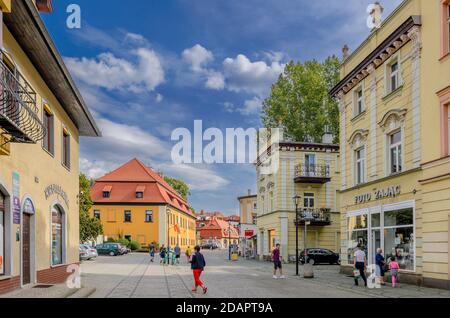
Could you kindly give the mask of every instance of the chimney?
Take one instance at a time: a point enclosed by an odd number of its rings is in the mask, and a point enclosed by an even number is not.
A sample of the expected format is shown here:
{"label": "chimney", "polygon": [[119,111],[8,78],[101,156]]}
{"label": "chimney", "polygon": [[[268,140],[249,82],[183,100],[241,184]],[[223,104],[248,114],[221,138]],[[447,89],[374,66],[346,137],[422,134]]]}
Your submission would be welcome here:
{"label": "chimney", "polygon": [[325,125],[325,131],[322,137],[322,143],[325,144],[332,144],[334,139],[334,136],[330,131],[328,124],[326,127]]}
{"label": "chimney", "polygon": [[343,61],[345,61],[349,56],[349,49],[348,45],[344,45],[343,49],[342,47],[342,51]]}
{"label": "chimney", "polygon": [[52,0],[36,0],[36,5],[38,9],[40,12],[51,13],[53,12]]}

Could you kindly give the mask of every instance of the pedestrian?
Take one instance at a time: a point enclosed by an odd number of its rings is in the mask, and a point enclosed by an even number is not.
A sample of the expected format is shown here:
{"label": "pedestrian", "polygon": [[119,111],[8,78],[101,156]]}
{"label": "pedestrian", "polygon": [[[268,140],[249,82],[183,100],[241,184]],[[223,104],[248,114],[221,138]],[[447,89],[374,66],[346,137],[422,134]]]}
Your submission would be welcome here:
{"label": "pedestrian", "polygon": [[206,294],[208,289],[207,288],[200,279],[200,277],[205,268],[206,264],[204,257],[200,252],[200,248],[199,246],[195,246],[191,261],[191,268],[193,272],[195,287],[192,291],[196,293],[199,286],[203,289],[203,294]]}
{"label": "pedestrian", "polygon": [[355,276],[355,286],[359,286],[359,277],[361,277],[364,282],[366,288],[367,286],[367,279],[365,274],[367,261],[366,255],[364,251],[362,250],[361,245],[358,244],[357,248],[354,255],[354,269],[356,273]]}
{"label": "pedestrian", "polygon": [[187,256],[187,260],[189,263],[192,255],[192,251],[189,245],[185,252],[186,258]]}
{"label": "pedestrian", "polygon": [[150,258],[151,262],[154,262],[155,250],[155,246],[152,242],[149,246],[149,250]]}
{"label": "pedestrian", "polygon": [[383,255],[382,254],[383,252],[381,248],[378,248],[377,251],[376,258],[375,256],[376,270],[376,276],[379,283],[379,284],[384,285],[385,285],[384,279],[385,273],[385,259]]}
{"label": "pedestrian", "polygon": [[180,264],[181,249],[178,244],[177,244],[174,251],[175,252],[176,264]]}
{"label": "pedestrian", "polygon": [[282,272],[282,257],[280,253],[280,244],[276,244],[276,246],[271,255],[273,263],[274,263],[274,268],[273,277],[274,279],[278,279],[277,274],[277,270],[279,270],[280,275],[279,279],[284,279],[285,277]]}
{"label": "pedestrian", "polygon": [[166,264],[165,263],[166,259],[167,251],[164,245],[165,244],[163,244],[160,249],[160,263]]}
{"label": "pedestrian", "polygon": [[394,256],[392,256],[390,260],[389,267],[391,274],[392,287],[395,288],[397,284],[398,279],[399,265]]}

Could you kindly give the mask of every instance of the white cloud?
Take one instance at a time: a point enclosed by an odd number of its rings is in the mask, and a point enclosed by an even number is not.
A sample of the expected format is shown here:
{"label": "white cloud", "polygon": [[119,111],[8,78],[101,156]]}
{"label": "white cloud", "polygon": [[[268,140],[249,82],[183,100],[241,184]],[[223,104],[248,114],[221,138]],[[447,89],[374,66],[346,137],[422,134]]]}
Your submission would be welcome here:
{"label": "white cloud", "polygon": [[128,32],[130,33],[126,33],[125,37],[125,41],[128,41],[134,43],[140,44],[147,43],[147,41],[144,36],[143,36],[139,34]]}
{"label": "white cloud", "polygon": [[244,115],[250,115],[259,114],[261,110],[262,106],[263,100],[258,97],[254,97],[254,98],[250,100],[246,100],[244,103],[244,107],[240,109],[238,109],[239,112]]}
{"label": "white cloud", "polygon": [[202,72],[207,64],[213,61],[214,59],[213,53],[205,48],[199,44],[197,44],[192,47],[184,50],[182,54],[183,59],[190,64],[191,69],[195,72]]}
{"label": "white cloud", "polygon": [[162,95],[158,93],[159,94],[157,94],[155,99],[157,103],[158,103],[162,102],[164,98],[163,95]]}
{"label": "white cloud", "polygon": [[165,74],[161,63],[157,55],[153,50],[145,48],[140,48],[131,52],[136,59],[135,63],[121,58],[116,57],[113,53],[103,53],[92,59],[86,58],[66,58],[66,63],[72,74],[79,80],[87,84],[104,88],[110,90],[129,91],[134,93],[138,93],[146,91],[153,91],[157,87],[164,82]]}
{"label": "white cloud", "polygon": [[217,90],[221,90],[225,88],[225,79],[222,73],[215,71],[208,71],[207,76],[207,80],[205,84],[205,87],[211,89]]}
{"label": "white cloud", "polygon": [[235,58],[226,58],[223,63],[225,77],[227,81],[227,86],[229,90],[238,92],[243,91],[255,94],[261,97],[266,96],[269,92],[271,86],[277,79],[284,69],[285,65],[277,61],[273,61],[270,65],[263,61],[252,62],[244,54],[240,54]]}

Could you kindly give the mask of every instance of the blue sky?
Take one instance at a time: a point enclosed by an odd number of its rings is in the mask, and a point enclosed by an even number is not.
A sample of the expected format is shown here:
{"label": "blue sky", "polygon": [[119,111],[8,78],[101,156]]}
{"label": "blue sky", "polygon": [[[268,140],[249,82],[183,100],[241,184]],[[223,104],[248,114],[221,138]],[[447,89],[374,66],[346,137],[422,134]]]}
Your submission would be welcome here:
{"label": "blue sky", "polygon": [[[183,127],[193,130],[194,119],[202,120],[204,128],[260,128],[260,102],[270,94],[270,84],[275,81],[289,60],[323,59],[332,54],[340,55],[342,46],[347,43],[352,51],[370,32],[366,25],[366,9],[372,0],[245,0],[136,0],[130,1],[106,0],[54,0],[55,13],[43,16],[46,24],[104,135],[102,139],[82,138],[80,160],[82,171],[93,177],[98,177],[135,157],[167,175],[184,179],[192,188],[190,203],[196,210],[221,211],[227,214],[238,213],[237,197],[246,193],[248,188],[256,192],[255,168],[251,165],[174,165],[169,154],[174,144],[170,137],[174,128]],[[80,4],[82,16],[82,29],[68,29],[66,7],[72,3]],[[402,0],[382,1],[386,17]]]}

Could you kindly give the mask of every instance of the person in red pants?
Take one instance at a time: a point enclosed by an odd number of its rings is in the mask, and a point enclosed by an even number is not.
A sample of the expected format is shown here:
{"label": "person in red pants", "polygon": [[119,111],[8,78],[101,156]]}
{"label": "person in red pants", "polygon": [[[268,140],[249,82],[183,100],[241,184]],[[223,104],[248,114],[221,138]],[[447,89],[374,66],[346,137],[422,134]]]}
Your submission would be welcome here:
{"label": "person in red pants", "polygon": [[203,293],[206,294],[208,289],[204,285],[200,279],[200,277],[203,271],[206,264],[204,257],[200,252],[200,248],[199,246],[195,246],[194,251],[195,251],[190,262],[191,262],[191,268],[193,272],[195,284],[195,288],[191,291],[196,292],[199,286],[203,289]]}

